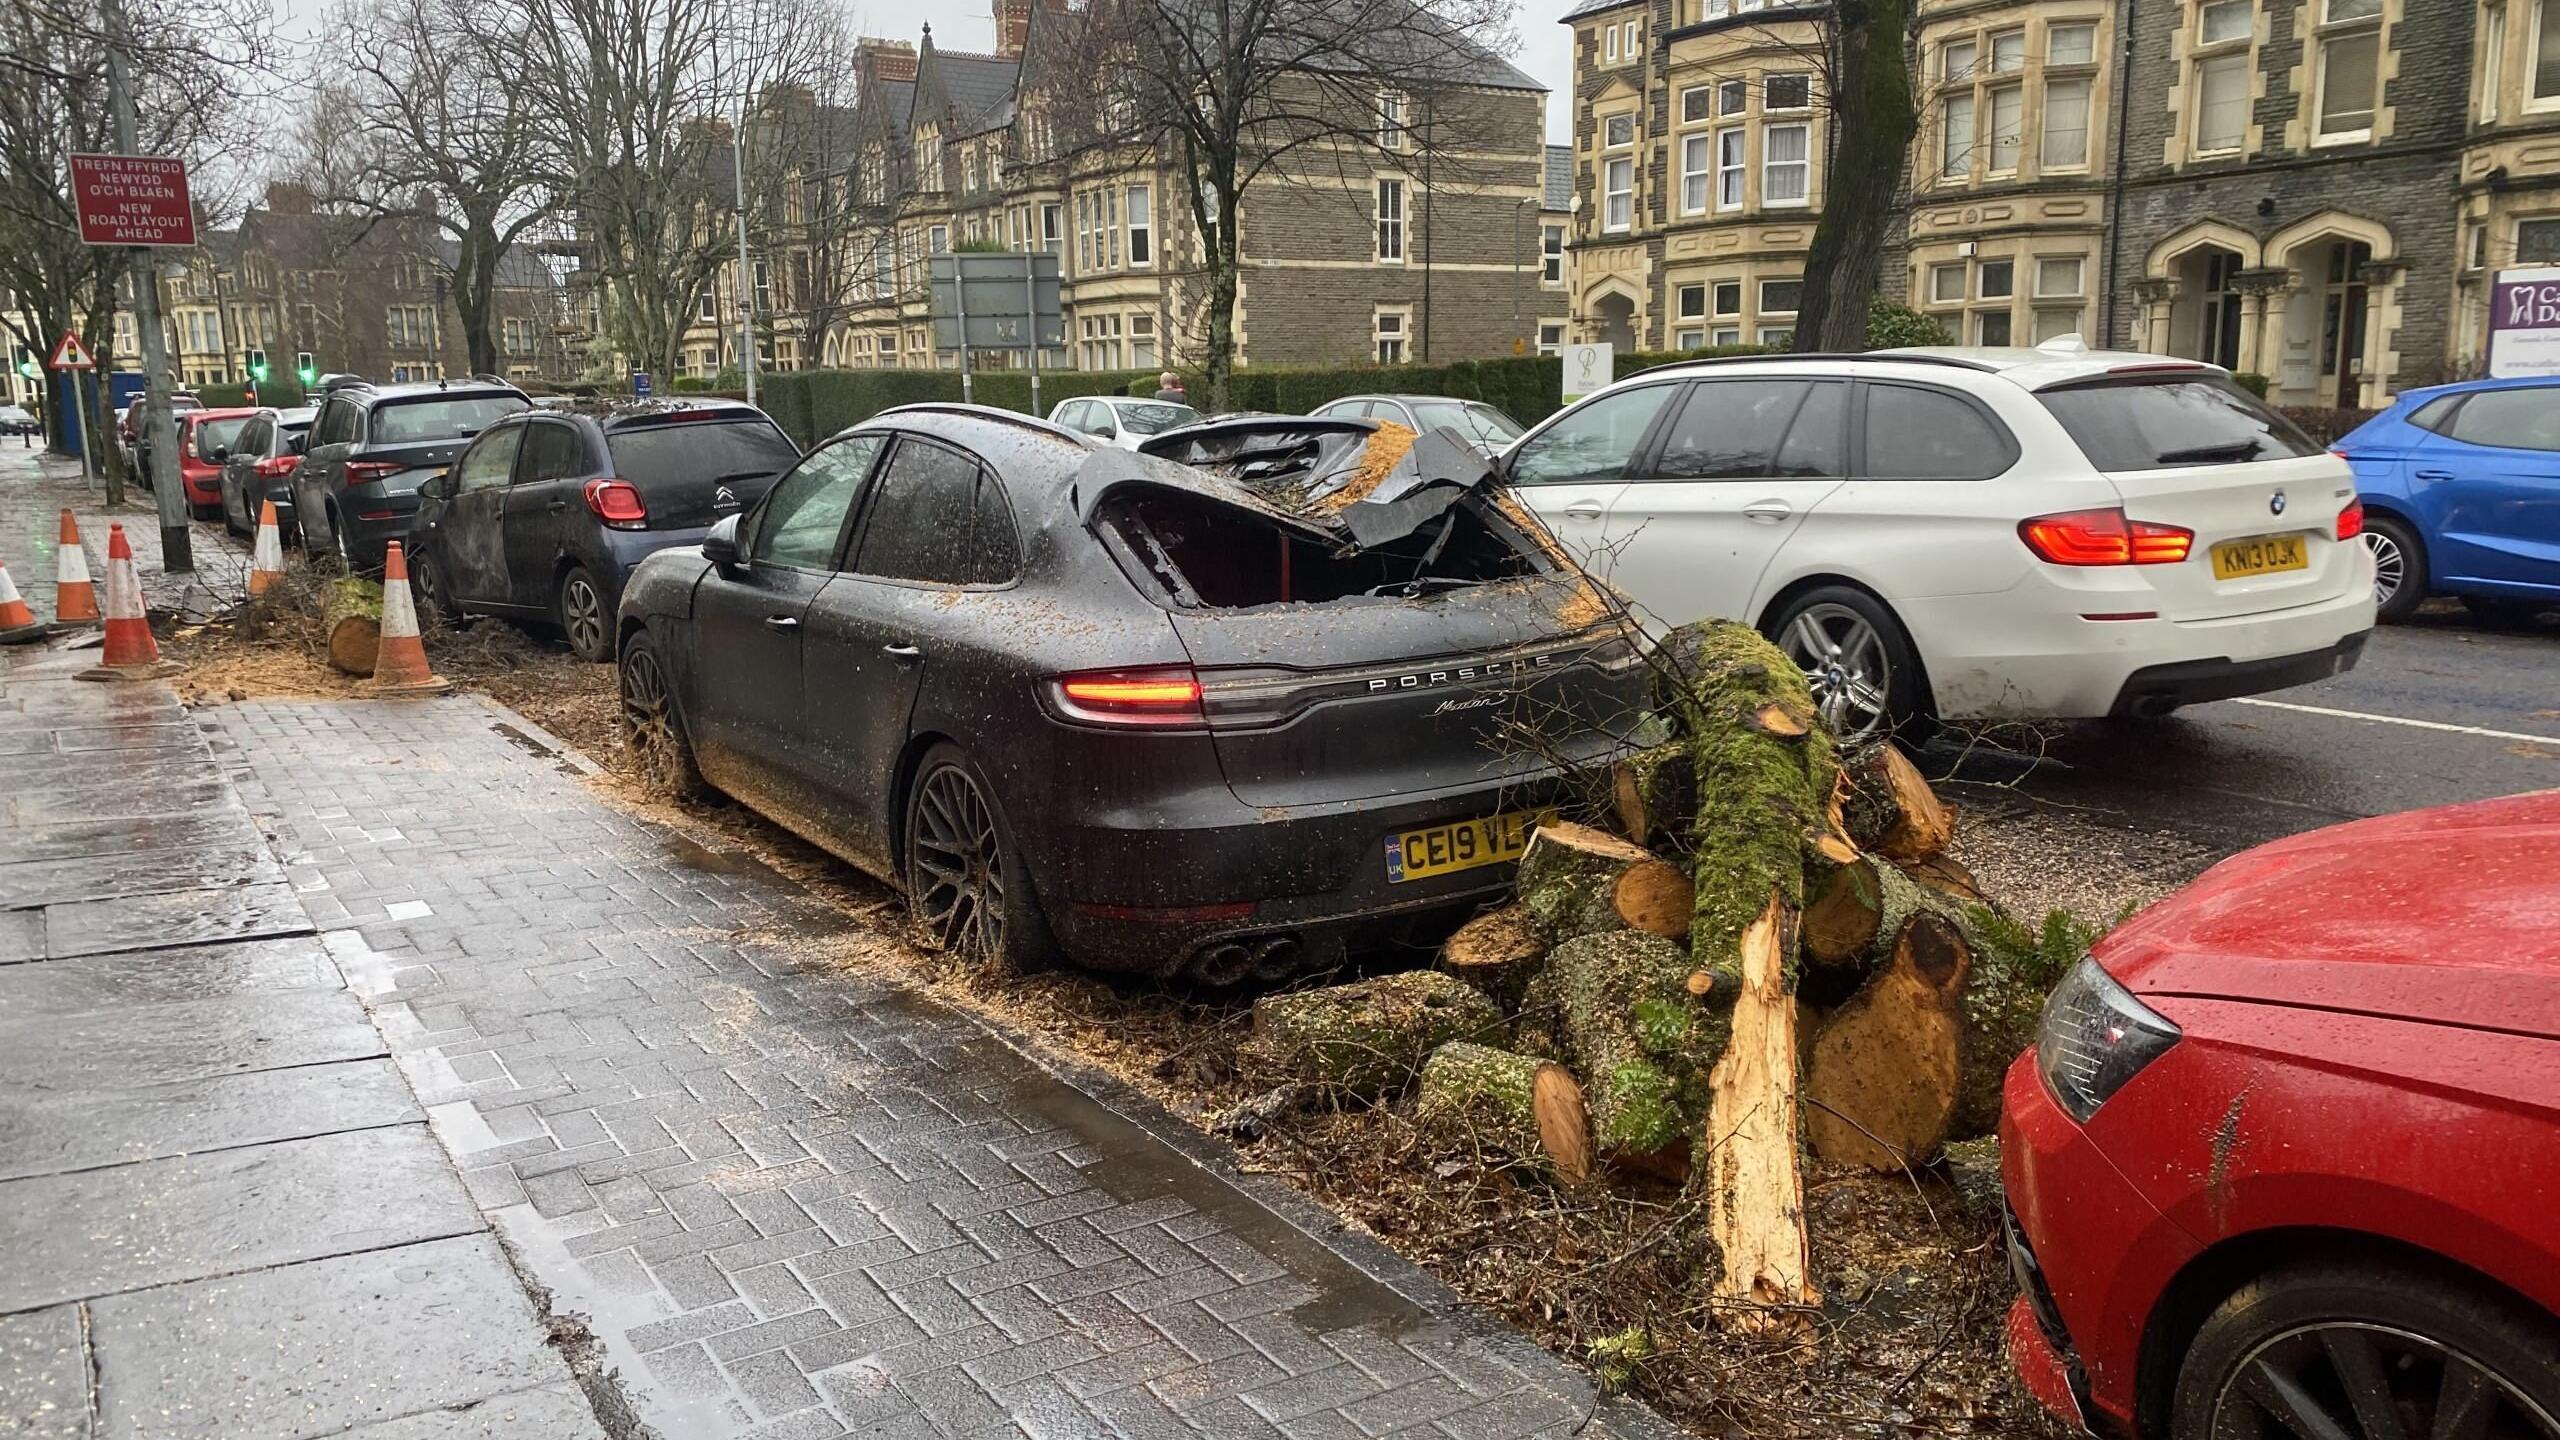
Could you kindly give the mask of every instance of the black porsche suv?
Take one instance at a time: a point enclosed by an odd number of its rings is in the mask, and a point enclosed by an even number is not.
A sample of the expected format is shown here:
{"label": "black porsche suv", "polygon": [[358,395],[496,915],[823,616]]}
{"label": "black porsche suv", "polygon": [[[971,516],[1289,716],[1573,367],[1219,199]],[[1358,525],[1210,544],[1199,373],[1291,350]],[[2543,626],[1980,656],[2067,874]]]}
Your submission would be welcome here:
{"label": "black porsche suv", "polygon": [[1621,749],[1648,691],[1634,632],[1500,494],[1478,452],[1437,431],[1386,466],[1371,423],[1282,417],[1198,426],[1159,439],[1174,459],[1113,449],[1044,420],[967,406],[912,406],[885,412],[814,449],[747,516],[715,525],[698,548],[660,551],[634,573],[619,615],[622,713],[632,742],[671,781],[715,786],[904,890],[928,936],[963,955],[1014,965],[1057,946],[1085,964],[1221,983],[1289,975],[1470,908],[1503,890],[1528,828]]}
{"label": "black porsche suv", "polygon": [[390,540],[405,538],[424,481],[448,468],[474,435],[506,416],[530,408],[531,400],[513,385],[490,377],[380,385],[340,376],[325,385],[294,481],[294,509],[303,549],[313,557],[334,555],[357,574],[379,572]]}

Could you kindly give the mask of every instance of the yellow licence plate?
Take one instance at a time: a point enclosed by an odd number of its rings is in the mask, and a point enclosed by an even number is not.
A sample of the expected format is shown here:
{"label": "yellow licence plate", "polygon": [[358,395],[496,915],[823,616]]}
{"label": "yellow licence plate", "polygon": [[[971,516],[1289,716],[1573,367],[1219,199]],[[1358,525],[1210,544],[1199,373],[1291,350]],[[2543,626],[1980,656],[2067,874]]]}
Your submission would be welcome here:
{"label": "yellow licence plate", "polygon": [[1530,833],[1540,824],[1554,820],[1553,810],[1530,812],[1512,812],[1441,825],[1416,828],[1387,837],[1385,849],[1389,882],[1400,883],[1517,859],[1525,849]]}
{"label": "yellow licence plate", "polygon": [[2238,579],[2307,568],[2307,554],[2303,538],[2299,535],[2277,535],[2222,542],[2213,546],[2211,553],[2216,580]]}

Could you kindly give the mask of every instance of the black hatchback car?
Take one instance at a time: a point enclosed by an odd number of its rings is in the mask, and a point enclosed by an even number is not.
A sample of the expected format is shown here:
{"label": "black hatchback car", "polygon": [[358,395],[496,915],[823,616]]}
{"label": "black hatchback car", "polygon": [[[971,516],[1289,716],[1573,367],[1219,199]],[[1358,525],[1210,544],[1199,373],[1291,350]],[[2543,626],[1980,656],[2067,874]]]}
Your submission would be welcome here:
{"label": "black hatchback car", "polygon": [[524,392],[498,379],[477,379],[378,385],[357,379],[335,379],[325,387],[294,481],[296,523],[303,548],[312,557],[334,555],[359,574],[380,571],[389,540],[406,538],[425,480],[449,467],[474,435],[505,417],[531,407]]}
{"label": "black hatchback car", "polygon": [[614,615],[632,569],[657,549],[698,544],[711,524],[750,506],[801,458],[798,448],[763,411],[736,401],[707,399],[626,401],[528,411],[500,421],[477,437],[446,474],[428,481],[408,537],[413,588],[420,599],[451,619],[481,613],[552,622],[581,658],[602,662],[614,657]]}
{"label": "black hatchback car", "polygon": [[1531,825],[1618,751],[1644,703],[1647,675],[1631,634],[1574,568],[1506,505],[1480,457],[1454,440],[1426,436],[1382,479],[1366,448],[1376,426],[1293,418],[1192,427],[1177,441],[1193,464],[1119,450],[1041,419],[968,406],[911,406],[888,411],[822,444],[742,520],[715,526],[699,549],[661,551],[639,567],[620,607],[622,716],[635,747],[671,783],[716,786],[853,863],[900,885],[930,938],[973,960],[1020,965],[1056,946],[1089,965],[1224,984],[1310,969],[1467,909],[1500,892]]}

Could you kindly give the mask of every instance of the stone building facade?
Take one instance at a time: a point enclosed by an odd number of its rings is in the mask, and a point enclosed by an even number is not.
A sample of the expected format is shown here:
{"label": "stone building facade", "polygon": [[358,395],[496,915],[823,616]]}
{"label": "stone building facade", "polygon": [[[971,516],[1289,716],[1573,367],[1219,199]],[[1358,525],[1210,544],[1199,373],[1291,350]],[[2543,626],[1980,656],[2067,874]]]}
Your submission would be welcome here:
{"label": "stone building facade", "polygon": [[[1088,138],[1093,85],[1071,40],[1084,12],[1059,0],[996,0],[997,53],[967,54],[938,47],[928,26],[916,41],[864,40],[838,158],[813,172],[814,192],[846,206],[859,237],[838,259],[848,303],[812,330],[808,319],[783,312],[766,363],[859,368],[956,367],[958,353],[935,348],[926,283],[932,256],[953,249],[1047,250],[1061,256],[1064,344],[1041,354],[1044,368],[1141,369],[1197,363],[1206,346],[1207,274],[1192,217],[1192,179],[1163,145],[1103,145]],[[1305,146],[1253,181],[1239,200],[1240,272],[1235,334],[1238,363],[1307,365],[1482,357],[1562,344],[1566,320],[1563,267],[1570,186],[1551,183],[1542,86],[1489,54],[1469,86],[1377,95],[1374,138]],[[733,364],[735,263],[728,265],[684,347],[689,367]],[[978,368],[1020,366],[1025,350],[973,353]]]}
{"label": "stone building facade", "polygon": [[[2288,404],[2372,407],[2400,389],[2478,372],[2484,355],[2488,275],[2505,266],[2560,262],[2560,0],[1922,0],[1914,62],[1921,121],[1908,172],[1906,236],[1886,287],[1971,344],[2036,343],[2061,337],[2200,358],[2266,377],[2271,397]],[[1763,193],[1749,187],[1731,226],[1682,202],[1695,165],[1680,127],[1694,73],[1754,90],[1750,139],[1726,138],[1720,99],[1708,125],[1712,197],[1722,204],[1729,145],[1740,146],[1747,182],[1763,180],[1771,53],[1820,44],[1822,6],[1742,9],[1747,0],[1589,0],[1576,11],[1576,198],[1572,329],[1577,337],[1673,347],[1784,335],[1756,305],[1746,328],[1721,324],[1728,301],[1755,301],[1753,282],[1798,266],[1820,206],[1821,106],[1816,97],[1810,202],[1797,225],[1772,224]],[[1697,332],[1677,267],[1683,244],[1713,248],[1727,228],[1726,261],[1707,263],[1709,329]],[[1618,114],[1634,116],[1632,153],[1611,145]],[[1614,200],[1613,176],[1632,180],[1632,207]]]}

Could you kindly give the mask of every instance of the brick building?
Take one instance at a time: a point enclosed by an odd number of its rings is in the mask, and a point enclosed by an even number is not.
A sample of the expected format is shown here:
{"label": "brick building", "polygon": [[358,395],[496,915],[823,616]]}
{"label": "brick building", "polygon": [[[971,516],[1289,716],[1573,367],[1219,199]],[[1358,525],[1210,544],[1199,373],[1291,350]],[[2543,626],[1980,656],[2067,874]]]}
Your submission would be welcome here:
{"label": "brick building", "polygon": [[[2487,274],[2502,266],[2560,261],[2560,0],[1923,0],[1914,59],[1922,119],[1910,164],[1905,252],[1888,266],[1888,288],[1974,344],[2029,343],[2064,335],[2201,358],[2266,376],[2274,398],[2289,403],[2373,406],[2396,390],[2478,370],[2483,355]],[[1802,224],[1776,224],[1768,202],[1769,125],[1799,123],[1767,94],[1772,78],[1821,40],[1823,6],[1764,8],[1745,0],[1591,0],[1571,13],[1577,61],[1573,331],[1650,348],[1785,336],[1759,291],[1799,267],[1821,201],[1822,103],[1814,96]]]}
{"label": "brick building", "polygon": [[[808,307],[780,306],[766,363],[864,367],[954,367],[959,355],[934,348],[926,285],[931,256],[953,249],[1047,250],[1061,256],[1065,344],[1041,355],[1044,368],[1142,369],[1197,361],[1205,346],[1206,275],[1191,218],[1191,177],[1154,144],[1105,145],[1087,140],[1094,86],[1074,41],[1087,12],[1056,0],[994,0],[999,41],[993,55],[942,49],[927,26],[914,43],[868,38],[858,48],[854,106],[796,187],[819,205],[843,203],[857,236],[836,249],[846,300],[812,333]],[[1469,85],[1377,96],[1379,144],[1323,144],[1291,157],[1241,197],[1237,357],[1244,364],[1326,364],[1520,353],[1564,338],[1563,246],[1570,187],[1550,184],[1542,86],[1489,54]],[[736,263],[715,282],[684,348],[688,372],[734,363]],[[780,227],[783,268],[829,283],[804,226]],[[973,355],[979,367],[1023,364],[1019,350]]]}

